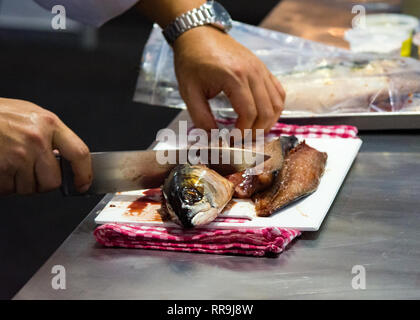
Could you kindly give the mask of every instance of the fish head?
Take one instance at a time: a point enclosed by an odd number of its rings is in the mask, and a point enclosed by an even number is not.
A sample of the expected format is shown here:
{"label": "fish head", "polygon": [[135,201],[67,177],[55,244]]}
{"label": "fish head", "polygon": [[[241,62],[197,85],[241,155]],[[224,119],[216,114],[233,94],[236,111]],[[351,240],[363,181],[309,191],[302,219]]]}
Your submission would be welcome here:
{"label": "fish head", "polygon": [[233,192],[233,186],[228,180],[209,168],[203,165],[195,165],[183,164],[174,168],[166,180],[162,188],[167,210],[173,221],[187,228],[189,228],[208,223],[214,220],[232,196]]}
{"label": "fish head", "polygon": [[173,221],[187,228],[191,228],[200,225],[208,223],[214,220],[223,208],[217,198],[224,197],[223,193],[226,193],[223,187],[224,181],[221,184],[217,179],[228,181],[226,179],[204,165],[195,165],[183,164],[174,168],[166,180],[162,188],[167,210]]}

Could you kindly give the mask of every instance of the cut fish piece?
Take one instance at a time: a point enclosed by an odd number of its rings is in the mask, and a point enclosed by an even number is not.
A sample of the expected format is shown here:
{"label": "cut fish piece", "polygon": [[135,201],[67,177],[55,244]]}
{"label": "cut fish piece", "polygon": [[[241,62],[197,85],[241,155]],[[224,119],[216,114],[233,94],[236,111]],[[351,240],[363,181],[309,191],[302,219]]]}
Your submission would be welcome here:
{"label": "cut fish piece", "polygon": [[264,153],[271,156],[271,158],[264,162],[262,173],[256,175],[251,170],[247,170],[230,175],[227,178],[234,184],[235,188],[234,197],[241,198],[251,198],[254,193],[262,191],[271,186],[278,171],[282,168],[284,159],[288,152],[297,145],[298,141],[295,136],[282,136],[282,137],[275,139],[264,144]]}
{"label": "cut fish piece", "polygon": [[327,154],[319,151],[309,146],[305,142],[301,142],[298,146],[291,150],[286,157],[282,168],[275,178],[275,180],[271,187],[265,191],[256,194],[253,198],[256,208],[257,216],[269,216],[277,210],[304,196],[308,195],[316,190],[319,184],[320,179],[324,172],[327,159]]}

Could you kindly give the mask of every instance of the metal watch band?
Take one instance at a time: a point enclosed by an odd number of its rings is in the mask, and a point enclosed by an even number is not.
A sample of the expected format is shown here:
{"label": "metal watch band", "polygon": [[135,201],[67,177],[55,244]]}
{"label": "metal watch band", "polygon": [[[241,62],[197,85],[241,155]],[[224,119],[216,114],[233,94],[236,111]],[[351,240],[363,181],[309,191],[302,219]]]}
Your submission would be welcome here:
{"label": "metal watch band", "polygon": [[210,5],[207,2],[197,8],[195,8],[179,16],[170,24],[162,31],[163,34],[168,43],[171,44],[182,34],[188,30],[200,26],[210,24],[213,22],[215,16],[213,11]]}

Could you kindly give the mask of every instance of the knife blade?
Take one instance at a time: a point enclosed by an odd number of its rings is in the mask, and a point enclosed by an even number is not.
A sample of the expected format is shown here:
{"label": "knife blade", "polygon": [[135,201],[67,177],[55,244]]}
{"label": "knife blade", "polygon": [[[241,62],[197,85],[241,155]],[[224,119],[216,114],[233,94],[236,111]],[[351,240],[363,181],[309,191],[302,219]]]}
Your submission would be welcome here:
{"label": "knife blade", "polygon": [[[139,151],[96,152],[91,153],[93,176],[93,181],[91,186],[85,194],[102,194],[153,188],[160,187],[169,173],[176,165],[194,161],[200,162],[205,164],[222,175],[226,175],[254,167],[270,158],[270,156],[263,153],[250,150],[237,148],[206,147],[204,148],[195,148],[194,152],[190,152],[192,148],[188,149],[149,150]],[[65,196],[80,195],[75,188],[73,181],[73,175],[71,164],[63,158],[59,156],[62,176],[62,185],[61,190]],[[171,161],[162,161],[162,158]]]}

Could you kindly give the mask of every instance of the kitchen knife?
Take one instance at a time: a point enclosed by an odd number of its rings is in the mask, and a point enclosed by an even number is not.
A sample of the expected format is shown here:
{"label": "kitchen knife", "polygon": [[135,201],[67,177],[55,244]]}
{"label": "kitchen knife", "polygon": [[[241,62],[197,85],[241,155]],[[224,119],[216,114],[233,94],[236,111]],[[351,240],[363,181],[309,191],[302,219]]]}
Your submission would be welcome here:
{"label": "kitchen knife", "polygon": [[[107,152],[99,152],[91,153],[93,176],[93,182],[86,194],[102,194],[160,187],[169,173],[176,165],[186,163],[188,158],[190,163],[200,159],[211,168],[223,175],[230,174],[254,167],[270,158],[267,154],[246,149],[234,148],[204,147],[206,148],[195,148],[194,152],[190,152],[192,149],[180,149],[133,151]],[[73,175],[71,164],[63,158],[59,157],[62,175],[62,191],[65,196],[75,195],[79,195],[73,183]],[[167,158],[172,157],[170,163],[165,163],[158,161],[163,156]]]}

